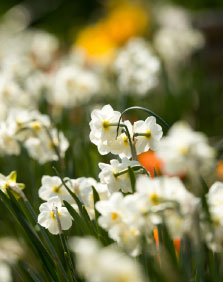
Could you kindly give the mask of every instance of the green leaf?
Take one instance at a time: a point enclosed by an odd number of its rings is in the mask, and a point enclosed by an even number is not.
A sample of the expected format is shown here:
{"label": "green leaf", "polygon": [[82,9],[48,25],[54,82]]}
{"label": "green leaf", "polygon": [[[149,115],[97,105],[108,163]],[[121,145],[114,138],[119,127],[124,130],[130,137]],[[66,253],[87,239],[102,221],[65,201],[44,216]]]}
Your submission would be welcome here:
{"label": "green leaf", "polygon": [[136,182],[135,175],[132,168],[129,166],[128,167],[128,172],[130,179],[132,189],[132,193],[135,193],[135,184]]}

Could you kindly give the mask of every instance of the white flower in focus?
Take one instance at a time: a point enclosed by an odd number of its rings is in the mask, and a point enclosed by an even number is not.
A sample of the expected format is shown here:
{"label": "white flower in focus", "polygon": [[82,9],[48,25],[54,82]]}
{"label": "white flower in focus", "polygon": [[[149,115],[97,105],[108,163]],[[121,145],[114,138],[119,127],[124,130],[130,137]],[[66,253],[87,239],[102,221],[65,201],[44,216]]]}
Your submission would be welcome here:
{"label": "white flower in focus", "polygon": [[131,161],[126,158],[121,159],[121,163],[117,160],[111,160],[110,163],[111,164],[99,163],[99,169],[100,167],[101,171],[99,174],[99,178],[101,182],[107,184],[110,192],[116,192],[120,190],[125,193],[132,192],[131,184],[129,174],[128,172],[118,176],[114,175],[124,170],[128,169],[128,165],[129,167],[140,165],[137,161]]}
{"label": "white flower in focus", "polygon": [[60,178],[56,176],[50,177],[52,176],[44,175],[41,181],[42,185],[39,190],[39,197],[43,200],[47,201],[48,200],[52,197],[54,196],[58,196],[61,200],[61,201],[70,199],[70,195],[69,193],[63,185]]}
{"label": "white flower in focus", "polygon": [[97,109],[92,112],[91,114],[90,129],[91,127],[90,138],[91,142],[98,146],[99,153],[103,155],[109,153],[107,152],[111,152],[109,147],[111,143],[115,141],[117,132],[117,126],[110,126],[111,122],[113,124],[117,124],[119,120],[121,114],[117,111],[114,111],[110,105],[105,105],[101,110]]}
{"label": "white flower in focus", "polygon": [[[127,136],[125,132],[121,132],[117,137],[117,139],[112,142],[110,142],[109,147],[111,153],[114,154],[119,155],[121,159],[122,158],[126,157],[129,158],[133,155],[131,155],[131,150],[128,137]],[[133,127],[129,120],[127,120],[122,123],[122,124],[126,125],[129,131],[130,137],[131,138],[132,138],[133,132]],[[121,128],[118,130],[121,131]]]}
{"label": "white flower in focus", "polygon": [[167,136],[161,139],[159,149],[157,152],[157,156],[161,159],[164,164],[164,172],[171,174],[180,174],[189,172],[195,170],[203,171],[209,168],[213,165],[215,156],[215,150],[208,145],[208,141],[205,135],[199,132],[194,132],[191,128],[187,123],[183,122],[178,122],[173,125],[169,131]]}
{"label": "white flower in focus", "polygon": [[77,261],[77,268],[80,274],[85,278],[87,282],[115,282],[137,282],[141,282],[145,281],[140,267],[137,262],[123,253],[112,247],[108,247],[102,248],[95,240],[91,238],[73,238],[70,245],[76,255]]}
{"label": "white flower in focus", "polygon": [[145,136],[137,136],[136,139],[136,148],[137,154],[148,151],[150,149],[154,151],[156,151],[157,150],[159,146],[160,140],[163,134],[162,127],[156,123],[156,121],[155,117],[151,116],[152,117],[148,117],[145,121],[136,121],[134,124],[134,133],[141,134],[145,134]]}
{"label": "white flower in focus", "polygon": [[45,228],[49,230],[49,232],[55,235],[60,233],[59,232],[58,225],[56,217],[56,209],[58,214],[58,215],[61,225],[62,230],[67,230],[71,227],[72,223],[72,218],[67,209],[67,208],[63,207],[60,198],[56,196],[51,198],[45,203],[41,204],[39,210],[40,210],[40,214],[38,216],[38,223]]}
{"label": "white flower in focus", "polygon": [[114,63],[113,68],[118,77],[118,86],[121,91],[134,94],[138,94],[144,96],[149,90],[157,85],[158,81],[158,75],[160,68],[160,62],[158,58],[153,54],[149,45],[144,39],[140,38],[135,38],[130,40],[127,44],[119,53]]}
{"label": "white flower in focus", "polygon": [[12,281],[12,276],[10,268],[6,263],[0,261],[0,281],[8,282],[12,282],[13,280]]}

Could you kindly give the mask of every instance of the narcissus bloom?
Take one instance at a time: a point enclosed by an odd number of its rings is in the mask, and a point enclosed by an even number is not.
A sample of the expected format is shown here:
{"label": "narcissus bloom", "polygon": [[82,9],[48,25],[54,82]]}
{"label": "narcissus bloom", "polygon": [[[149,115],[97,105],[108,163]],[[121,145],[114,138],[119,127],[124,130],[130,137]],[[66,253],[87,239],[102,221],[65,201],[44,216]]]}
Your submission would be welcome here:
{"label": "narcissus bloom", "polygon": [[61,200],[67,200],[71,197],[69,193],[63,185],[60,178],[56,176],[50,176],[44,175],[41,181],[42,185],[39,190],[39,197],[43,200],[47,201],[48,200],[52,197],[54,196],[58,196]]}
{"label": "narcissus bloom", "polygon": [[13,171],[7,176],[2,175],[4,174],[0,174],[0,190],[7,194],[7,189],[11,188],[12,189],[12,193],[17,195],[16,190],[17,189],[21,189],[21,190],[25,188],[25,185],[21,183],[17,183],[16,181],[17,175],[16,171]]}
{"label": "narcissus bloom", "polygon": [[116,192],[120,190],[125,193],[130,192],[132,192],[131,184],[130,180],[129,173],[127,172],[118,176],[116,176],[116,174],[127,169],[129,165],[130,167],[140,165],[137,161],[131,161],[127,158],[123,158],[120,163],[119,161],[114,159],[110,161],[110,164],[100,163],[99,164],[99,169],[100,167],[101,171],[99,174],[99,178],[101,182],[107,184],[109,189],[111,193],[116,191]]}
{"label": "narcissus bloom", "polygon": [[77,261],[77,268],[80,274],[85,278],[87,282],[115,282],[137,282],[141,282],[146,281],[144,278],[139,264],[130,257],[121,252],[117,249],[112,247],[108,247],[102,248],[95,239],[91,238],[75,238],[71,240],[70,246],[76,255]]}
{"label": "narcissus bloom", "polygon": [[117,124],[119,120],[121,114],[117,111],[114,111],[112,107],[110,105],[106,105],[100,110],[96,109],[91,113],[91,117],[90,128],[91,128],[90,137],[91,142],[98,146],[98,149],[101,155],[106,154],[111,150],[109,150],[109,146],[110,142],[114,142],[116,137],[117,127],[118,126],[110,126],[110,124]]}
{"label": "narcissus bloom", "polygon": [[199,132],[193,131],[192,128],[185,122],[181,121],[174,124],[169,131],[167,136],[163,137],[161,141],[159,150],[157,151],[157,155],[163,162],[163,168],[164,172],[173,175],[179,175],[183,174],[192,173],[198,170],[201,172],[213,166],[215,156],[215,152],[213,148],[208,145],[207,137],[203,134]]}
{"label": "narcissus bloom", "polygon": [[[134,133],[139,135],[139,136],[136,137],[136,148],[137,154],[147,151],[150,149],[154,151],[158,150],[160,140],[163,134],[162,128],[158,123],[157,125],[155,117],[151,116],[144,121],[140,120],[134,123]],[[141,133],[143,136],[140,135]]]}
{"label": "narcissus bloom", "polygon": [[67,209],[67,208],[63,207],[60,198],[56,196],[51,198],[45,203],[41,204],[39,209],[40,213],[38,217],[38,223],[45,228],[49,230],[49,232],[55,235],[60,233],[59,232],[58,223],[56,217],[56,213],[57,211],[58,215],[61,225],[62,230],[67,230],[71,227],[72,223],[72,218]]}

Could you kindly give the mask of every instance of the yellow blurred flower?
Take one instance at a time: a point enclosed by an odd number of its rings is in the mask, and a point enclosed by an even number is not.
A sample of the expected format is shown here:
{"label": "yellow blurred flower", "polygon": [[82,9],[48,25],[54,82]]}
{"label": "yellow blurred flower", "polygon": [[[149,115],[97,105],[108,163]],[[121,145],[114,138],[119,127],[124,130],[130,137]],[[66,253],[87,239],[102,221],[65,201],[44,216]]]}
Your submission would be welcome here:
{"label": "yellow blurred flower", "polygon": [[95,62],[109,63],[112,60],[116,46],[112,40],[108,36],[104,25],[100,23],[94,25],[88,26],[82,30],[79,34],[75,43],[74,48],[79,47],[83,48],[89,60]]}
{"label": "yellow blurred flower", "polygon": [[144,6],[139,2],[123,0],[113,0],[108,2],[109,5],[107,7],[108,12],[107,16],[96,23],[96,24],[88,26],[82,29],[77,36],[76,42],[74,44],[74,49],[78,48],[83,48],[87,56],[88,61],[93,62],[97,62],[107,64],[111,62],[114,57],[115,52],[116,48],[125,43],[129,38],[142,35],[145,33],[148,26],[148,13]]}

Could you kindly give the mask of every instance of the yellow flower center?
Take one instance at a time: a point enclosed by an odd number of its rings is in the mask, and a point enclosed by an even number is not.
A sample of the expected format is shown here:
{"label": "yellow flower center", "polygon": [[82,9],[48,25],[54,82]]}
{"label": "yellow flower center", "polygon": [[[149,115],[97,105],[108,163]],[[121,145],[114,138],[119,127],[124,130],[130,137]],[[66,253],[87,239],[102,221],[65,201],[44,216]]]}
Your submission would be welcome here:
{"label": "yellow flower center", "polygon": [[183,155],[186,155],[187,154],[189,149],[188,148],[187,146],[183,146],[179,148],[179,152]]}
{"label": "yellow flower center", "polygon": [[32,122],[31,126],[35,131],[39,131],[41,127],[41,124],[37,121],[33,122]]}
{"label": "yellow flower center", "polygon": [[53,191],[54,192],[58,194],[61,194],[61,187],[56,185],[55,186],[54,185],[52,189]]}
{"label": "yellow flower center", "polygon": [[114,221],[118,218],[118,214],[116,212],[112,212],[112,220]]}
{"label": "yellow flower center", "polygon": [[128,140],[127,136],[124,136],[123,139],[124,145],[127,146],[128,146]]}
{"label": "yellow flower center", "polygon": [[[57,220],[56,219],[55,215],[53,211],[52,212],[51,210],[50,215],[53,220]],[[58,216],[61,216],[61,213],[58,211],[57,210]]]}
{"label": "yellow flower center", "polygon": [[145,138],[149,140],[150,139],[152,135],[151,136],[151,132],[152,131],[148,130],[147,129]]}
{"label": "yellow flower center", "polygon": [[103,121],[102,125],[105,130],[108,130],[109,128],[109,121]]}
{"label": "yellow flower center", "polygon": [[160,202],[158,195],[155,193],[153,193],[149,196],[151,201],[153,205],[158,205]]}

